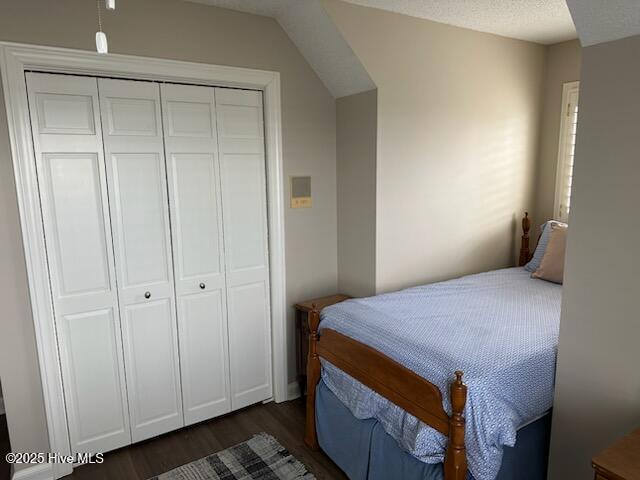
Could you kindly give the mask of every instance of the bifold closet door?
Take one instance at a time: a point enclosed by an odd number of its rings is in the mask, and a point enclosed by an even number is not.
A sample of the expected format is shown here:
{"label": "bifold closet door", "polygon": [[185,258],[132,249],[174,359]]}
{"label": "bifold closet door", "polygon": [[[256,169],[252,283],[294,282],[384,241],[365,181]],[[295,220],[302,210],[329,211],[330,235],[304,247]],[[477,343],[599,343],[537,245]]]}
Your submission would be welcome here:
{"label": "bifold closet door", "polygon": [[159,91],[158,83],[107,79],[99,79],[98,83],[112,223],[113,238],[118,285],[132,440],[139,441],[183,426],[181,391],[179,371],[178,346],[167,191]]}
{"label": "bifold closet door", "polygon": [[215,92],[221,174],[228,318],[232,408],[237,409],[272,397],[270,313],[269,296],[269,275],[265,162],[262,98],[261,92],[220,88],[216,88]]}
{"label": "bifold closet door", "polygon": [[192,424],[230,411],[229,379],[227,340],[226,297],[222,224],[214,94],[214,87],[162,84],[161,91],[166,159],[167,163],[174,258],[175,284],[176,289],[183,403],[185,424]]}
{"label": "bifold closet door", "polygon": [[101,452],[121,447],[131,442],[123,363],[120,320],[117,296],[100,123],[97,80],[89,77],[26,73],[37,172],[56,328],[57,332],[71,446],[72,452]]}

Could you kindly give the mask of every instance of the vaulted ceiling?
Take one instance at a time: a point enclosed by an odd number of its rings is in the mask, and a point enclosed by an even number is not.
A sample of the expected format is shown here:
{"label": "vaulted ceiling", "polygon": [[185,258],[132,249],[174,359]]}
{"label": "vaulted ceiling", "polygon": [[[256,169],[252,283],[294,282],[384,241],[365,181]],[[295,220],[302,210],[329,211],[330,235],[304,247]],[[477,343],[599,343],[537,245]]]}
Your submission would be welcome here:
{"label": "vaulted ceiling", "polygon": [[331,93],[336,98],[374,89],[375,85],[360,62],[325,11],[320,0],[190,0],[197,2],[275,18],[292,40]]}
{"label": "vaulted ceiling", "polygon": [[[640,0],[385,0],[342,0],[350,3],[380,9],[489,33],[544,44],[551,44],[579,37],[583,46],[640,34]],[[290,37],[332,94],[337,98],[375,88],[374,83],[323,7],[322,0],[188,0],[275,18]]]}
{"label": "vaulted ceiling", "polygon": [[344,0],[350,3],[376,8],[456,26],[542,44],[552,44],[577,38],[576,31],[565,0]]}
{"label": "vaulted ceiling", "polygon": [[572,14],[582,45],[587,46],[602,43],[640,34],[640,0],[566,0]]}

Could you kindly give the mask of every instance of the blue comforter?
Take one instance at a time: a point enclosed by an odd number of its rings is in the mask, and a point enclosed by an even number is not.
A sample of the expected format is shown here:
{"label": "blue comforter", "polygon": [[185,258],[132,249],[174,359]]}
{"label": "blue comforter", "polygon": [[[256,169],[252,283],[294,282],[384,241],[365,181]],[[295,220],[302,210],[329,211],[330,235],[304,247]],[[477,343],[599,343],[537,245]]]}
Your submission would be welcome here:
{"label": "blue comforter", "polygon": [[[530,273],[520,267],[484,273],[368,298],[351,300],[323,309],[320,329],[330,328],[371,346],[409,368],[440,388],[443,393],[445,409],[450,412],[448,388],[455,370],[462,370],[468,389],[466,409],[466,441],[469,470],[477,480],[493,480],[500,469],[503,447],[515,445],[517,430],[545,414],[552,407],[561,297],[561,286],[529,277]],[[323,361],[322,378],[331,391],[349,408],[357,419],[376,418],[401,447],[428,464],[443,461],[447,438],[328,363]]]}

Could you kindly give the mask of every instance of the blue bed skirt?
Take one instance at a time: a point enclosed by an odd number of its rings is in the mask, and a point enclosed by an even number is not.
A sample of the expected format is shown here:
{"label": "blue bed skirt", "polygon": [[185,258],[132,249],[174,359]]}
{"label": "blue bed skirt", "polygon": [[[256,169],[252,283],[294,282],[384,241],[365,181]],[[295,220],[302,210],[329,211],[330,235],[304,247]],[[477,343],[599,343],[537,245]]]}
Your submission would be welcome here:
{"label": "blue bed skirt", "polygon": [[[400,448],[396,441],[386,433],[380,424],[374,419],[358,420],[349,411],[321,380],[316,391],[316,416],[318,440],[322,449],[347,475],[352,480],[440,480],[444,478],[442,464],[428,464],[421,462]],[[544,480],[546,477],[551,415],[546,416],[519,430],[516,445],[512,447],[505,447],[502,464],[497,480]],[[469,474],[468,479],[474,478]]]}

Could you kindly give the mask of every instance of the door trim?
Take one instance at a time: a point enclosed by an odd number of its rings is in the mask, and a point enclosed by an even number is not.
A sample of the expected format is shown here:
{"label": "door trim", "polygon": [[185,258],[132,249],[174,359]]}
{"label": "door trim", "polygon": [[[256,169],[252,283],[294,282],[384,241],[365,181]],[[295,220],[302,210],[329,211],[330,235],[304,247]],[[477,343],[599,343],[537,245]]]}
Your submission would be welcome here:
{"label": "door trim", "polygon": [[[284,205],[280,79],[280,72],[115,54],[101,55],[88,51],[5,42],[0,42],[0,65],[18,202],[28,280],[50,447],[50,451],[66,455],[70,453],[70,447],[51,295],[49,287],[43,226],[40,208],[24,72],[28,70],[130,79],[172,82],[224,87],[248,88],[262,91],[264,96],[264,111],[270,267],[272,339],[272,370],[275,402],[288,400],[286,327]],[[72,472],[72,465],[56,463],[52,465],[54,478],[59,478]]]}

